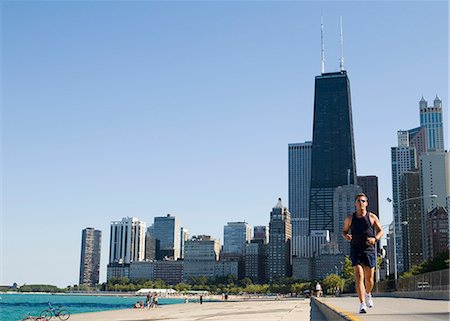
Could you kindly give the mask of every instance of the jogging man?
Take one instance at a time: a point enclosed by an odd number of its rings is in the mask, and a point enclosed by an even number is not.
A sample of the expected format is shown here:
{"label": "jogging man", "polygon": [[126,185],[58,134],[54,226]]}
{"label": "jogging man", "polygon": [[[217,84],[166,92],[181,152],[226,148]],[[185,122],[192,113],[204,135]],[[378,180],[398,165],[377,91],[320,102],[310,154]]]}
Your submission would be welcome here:
{"label": "jogging man", "polygon": [[351,242],[350,257],[355,271],[356,287],[360,303],[359,312],[366,313],[367,307],[373,307],[373,302],[371,293],[374,283],[374,270],[376,263],[376,253],[375,246],[376,242],[380,240],[383,235],[383,231],[378,218],[375,214],[367,211],[368,199],[366,195],[362,193],[356,195],[355,202],[356,212],[347,216],[344,223],[343,230],[343,235],[345,239]]}

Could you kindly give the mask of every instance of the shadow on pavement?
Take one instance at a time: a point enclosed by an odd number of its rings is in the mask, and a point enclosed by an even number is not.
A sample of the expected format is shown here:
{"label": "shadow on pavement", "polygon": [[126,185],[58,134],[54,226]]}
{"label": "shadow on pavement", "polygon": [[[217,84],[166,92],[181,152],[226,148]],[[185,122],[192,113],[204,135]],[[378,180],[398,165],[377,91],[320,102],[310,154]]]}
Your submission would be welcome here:
{"label": "shadow on pavement", "polygon": [[327,321],[326,317],[325,317],[315,304],[314,304],[312,300],[310,300],[310,321]]}

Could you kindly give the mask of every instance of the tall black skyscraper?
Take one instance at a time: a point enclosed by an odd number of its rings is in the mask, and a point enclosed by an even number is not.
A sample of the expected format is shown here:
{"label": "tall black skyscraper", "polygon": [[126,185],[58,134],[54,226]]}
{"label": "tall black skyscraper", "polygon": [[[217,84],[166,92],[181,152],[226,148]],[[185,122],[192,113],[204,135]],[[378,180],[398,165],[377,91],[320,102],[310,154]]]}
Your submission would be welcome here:
{"label": "tall black skyscraper", "polygon": [[311,161],[311,170],[309,230],[333,230],[333,191],[338,186],[350,184],[356,184],[356,169],[351,105],[350,86],[346,71],[342,70],[334,73],[323,73],[315,78],[314,120],[313,127],[313,137]]}

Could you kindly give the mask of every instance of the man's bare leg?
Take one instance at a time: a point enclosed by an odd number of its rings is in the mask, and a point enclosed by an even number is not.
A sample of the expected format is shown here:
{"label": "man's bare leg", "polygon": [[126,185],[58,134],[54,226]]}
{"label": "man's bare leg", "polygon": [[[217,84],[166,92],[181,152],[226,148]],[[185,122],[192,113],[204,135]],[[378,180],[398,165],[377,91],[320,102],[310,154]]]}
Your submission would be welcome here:
{"label": "man's bare leg", "polygon": [[363,270],[364,268],[365,291],[367,294],[371,294],[374,284],[374,268],[371,268],[367,266],[364,266]]}
{"label": "man's bare leg", "polygon": [[358,295],[360,302],[361,303],[365,301],[365,294],[364,275],[364,270],[362,266],[358,264],[359,265],[354,266],[355,276],[355,285]]}

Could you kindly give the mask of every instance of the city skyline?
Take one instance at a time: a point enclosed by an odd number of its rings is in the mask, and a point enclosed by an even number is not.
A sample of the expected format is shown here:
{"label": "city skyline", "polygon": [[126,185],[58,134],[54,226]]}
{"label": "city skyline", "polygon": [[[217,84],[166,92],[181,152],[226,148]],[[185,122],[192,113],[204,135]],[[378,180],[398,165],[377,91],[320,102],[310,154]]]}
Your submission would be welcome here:
{"label": "city skyline", "polygon": [[[171,214],[179,218],[192,235],[209,234],[223,242],[223,226],[232,221],[247,221],[251,226],[268,224],[274,200],[280,197],[288,204],[288,144],[312,140],[314,77],[320,74],[320,15],[324,15],[325,72],[333,72],[339,69],[339,17],[343,16],[345,68],[351,79],[353,119],[357,170],[358,175],[376,175],[379,179],[380,218],[384,226],[392,221],[392,208],[384,199],[392,196],[389,147],[397,145],[397,131],[419,127],[419,102],[422,96],[430,102],[438,95],[443,102],[445,138],[448,134],[448,5],[444,2],[351,3],[347,2],[181,3],[141,2],[129,4],[113,2],[79,3],[75,2],[1,3],[3,51],[2,57],[3,125],[3,170],[2,260],[6,263],[0,274],[0,284],[49,283],[65,286],[78,283],[80,231],[87,226],[103,231],[100,283],[106,280],[109,223],[127,216],[151,223],[154,217]],[[53,262],[44,269],[30,270],[25,262]],[[423,24],[424,17],[434,21]]]}

